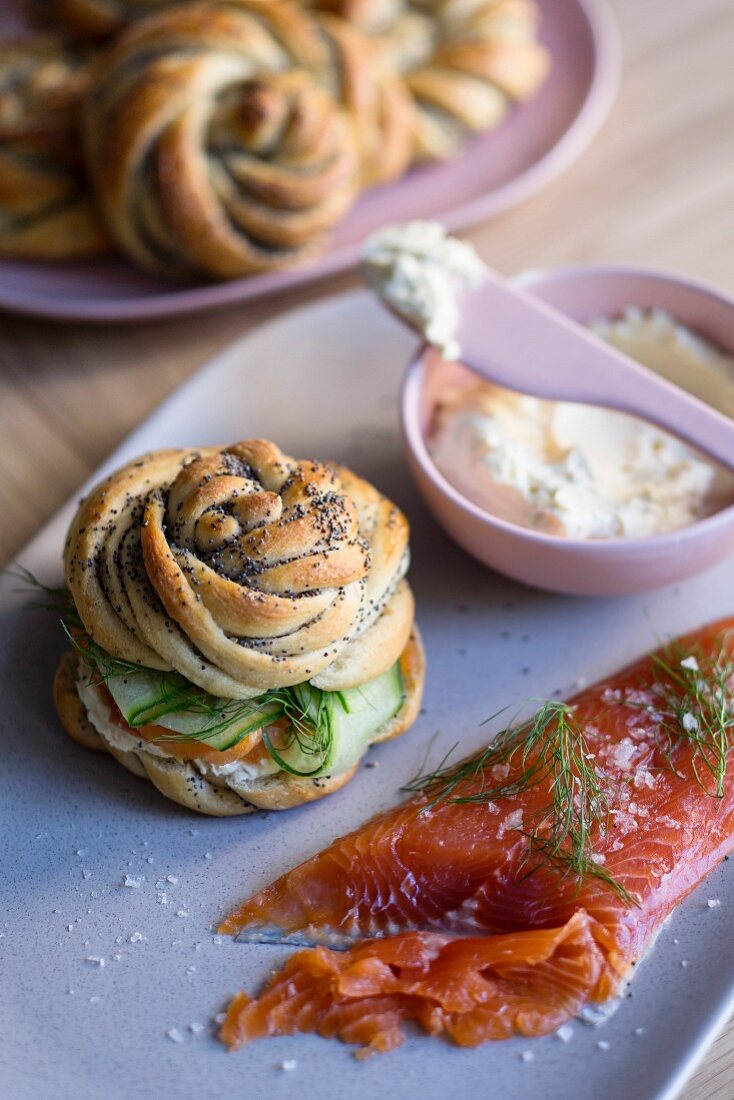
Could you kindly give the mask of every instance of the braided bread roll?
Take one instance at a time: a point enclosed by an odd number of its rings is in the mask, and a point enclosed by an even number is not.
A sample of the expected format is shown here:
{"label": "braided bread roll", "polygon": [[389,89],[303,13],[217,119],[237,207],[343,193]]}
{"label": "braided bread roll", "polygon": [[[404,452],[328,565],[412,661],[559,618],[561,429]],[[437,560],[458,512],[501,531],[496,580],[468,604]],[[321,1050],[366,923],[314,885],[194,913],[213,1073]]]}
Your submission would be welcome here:
{"label": "braided bread roll", "polygon": [[293,460],[270,441],[250,440],[222,449],[156,451],[114,473],[88,495],[71,524],[65,554],[67,583],[87,633],[111,656],[151,668],[174,669],[211,694],[234,699],[252,698],[269,689],[308,681],[332,691],[365,683],[393,665],[407,644],[413,621],[413,598],[404,577],[408,563],[408,525],[403,514],[373,487],[344,468]]}
{"label": "braided bread roll", "polygon": [[[293,459],[268,440],[248,440],[229,447],[153,452],[115,472],[90,492],[71,523],[64,554],[67,582],[86,633],[110,656],[152,669],[175,670],[210,694],[229,699],[252,699],[270,690],[304,682],[332,691],[362,686],[400,662],[405,695],[401,710],[372,737],[376,741],[396,736],[413,724],[420,704],[424,672],[422,648],[414,621],[414,600],[405,578],[409,558],[407,521],[400,511],[372,486],[343,467]],[[84,746],[107,750],[137,775],[147,775],[166,796],[203,813],[244,813],[255,807],[282,808],[321,797],[348,781],[356,769],[316,779],[288,774],[269,764],[270,774],[232,778],[222,763],[263,757],[262,734],[258,730],[227,754],[200,745],[180,751],[168,745],[164,753],[149,740],[109,738],[103,731],[118,720],[80,667],[77,653],[64,657],[54,685],[57,709],[67,731]],[[101,728],[90,720],[89,704],[103,715]]]}
{"label": "braided bread roll", "polygon": [[415,103],[416,117],[414,156],[416,160],[444,159],[455,155],[470,136],[495,128],[502,120],[513,102],[523,102],[535,94],[548,73],[549,54],[538,38],[539,10],[535,0],[332,0],[300,0],[315,8],[335,12],[379,39],[387,64],[402,75]]}
{"label": "braided bread roll", "polygon": [[88,54],[53,36],[38,36],[0,44],[0,256],[36,259],[61,259],[92,255],[104,251],[109,245],[90,197],[79,160],[80,140],[76,125],[78,107],[89,81]]}
{"label": "braided bread roll", "polygon": [[102,59],[84,112],[89,169],[109,228],[121,249],[143,266],[169,276],[192,274],[223,278],[277,269],[306,258],[318,244],[320,237],[346,213],[363,185],[384,181],[404,171],[412,156],[413,113],[409,95],[396,76],[382,69],[372,42],[336,17],[314,15],[284,0],[212,0],[171,9],[133,25]]}

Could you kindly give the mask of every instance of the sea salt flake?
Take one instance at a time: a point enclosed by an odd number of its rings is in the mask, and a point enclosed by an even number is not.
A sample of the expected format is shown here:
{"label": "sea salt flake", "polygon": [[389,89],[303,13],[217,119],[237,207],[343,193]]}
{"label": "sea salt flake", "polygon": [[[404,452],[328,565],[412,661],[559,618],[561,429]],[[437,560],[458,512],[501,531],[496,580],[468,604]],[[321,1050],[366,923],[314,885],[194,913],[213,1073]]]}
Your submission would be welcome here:
{"label": "sea salt flake", "polygon": [[284,1071],[289,1072],[294,1071],[297,1067],[297,1061],[294,1059],[285,1059],[280,1063],[280,1068]]}
{"label": "sea salt flake", "polygon": [[600,1050],[605,1051],[609,1050],[611,1045],[608,1041],[604,1040],[597,1041],[597,1046]]}
{"label": "sea salt flake", "polygon": [[520,1060],[525,1063],[529,1063],[533,1061],[535,1057],[534,1053],[529,1050],[524,1050],[520,1056]]}
{"label": "sea salt flake", "polygon": [[100,997],[95,995],[96,996],[92,996],[88,999],[90,1004],[95,1004],[99,1003],[101,998]]}
{"label": "sea salt flake", "polygon": [[181,909],[177,911],[176,915],[183,918],[188,917],[189,913],[185,909]]}
{"label": "sea salt flake", "polygon": [[197,972],[196,971],[196,967],[192,965],[192,966],[187,967],[186,972],[187,975],[192,975]]}
{"label": "sea salt flake", "polygon": [[210,861],[213,857],[211,852],[207,852],[204,854],[204,858]]}
{"label": "sea salt flake", "polygon": [[221,1024],[225,1021],[226,1017],[226,1012],[221,1012],[215,1015],[214,1019],[217,1024]]}
{"label": "sea salt flake", "polygon": [[167,882],[174,885],[178,884],[178,877],[174,875],[169,874],[166,878]]}
{"label": "sea salt flake", "polygon": [[157,901],[159,904],[166,905],[168,904],[168,899],[167,895],[163,892],[157,892]]}
{"label": "sea salt flake", "polygon": [[638,749],[638,745],[630,737],[626,736],[619,742],[615,745],[613,750],[610,754],[610,761],[618,768],[622,771],[629,771],[632,758]]}
{"label": "sea salt flake", "polygon": [[687,657],[680,661],[680,667],[687,669],[694,671],[699,671],[699,665],[697,660],[695,656],[692,655]]}
{"label": "sea salt flake", "polygon": [[106,965],[106,961],[104,957],[88,956],[85,961],[100,968],[102,968]]}
{"label": "sea salt flake", "polygon": [[716,898],[709,898],[707,901],[707,907],[711,909],[719,907],[721,904],[720,899]]}
{"label": "sea salt flake", "polygon": [[656,787],[659,778],[651,772],[647,765],[643,764],[639,764],[635,771],[633,779],[634,786],[638,789],[646,788],[653,789]]}
{"label": "sea salt flake", "polygon": [[166,1033],[167,1037],[176,1043],[180,1043],[184,1041],[184,1037],[178,1028],[170,1028]]}
{"label": "sea salt flake", "polygon": [[128,942],[133,943],[143,942],[147,940],[145,936],[137,931],[130,934],[128,938]]}
{"label": "sea salt flake", "polygon": [[556,1030],[556,1037],[563,1042],[569,1042],[573,1035],[573,1028],[568,1025],[563,1025]]}
{"label": "sea salt flake", "polygon": [[634,1034],[637,1036],[642,1036],[645,1032],[645,1031],[644,1027],[638,1027],[634,1029]]}
{"label": "sea salt flake", "polygon": [[136,876],[128,874],[125,874],[122,885],[129,888],[138,889],[144,880],[144,876]]}
{"label": "sea salt flake", "polygon": [[699,722],[696,716],[690,712],[685,712],[681,719],[681,723],[684,729],[685,730],[690,733],[697,731],[699,728]]}
{"label": "sea salt flake", "polygon": [[497,840],[503,839],[505,832],[511,830],[518,830],[522,829],[523,823],[523,809],[518,809],[508,814],[500,824],[497,833]]}
{"label": "sea salt flake", "polygon": [[82,876],[84,880],[88,880],[91,876],[91,871],[84,869],[82,871]]}
{"label": "sea salt flake", "polygon": [[205,1029],[204,1025],[198,1022],[191,1022],[188,1026],[192,1034],[197,1035],[201,1034]]}
{"label": "sea salt flake", "polygon": [[688,960],[684,960],[686,959],[680,961],[680,966],[685,969],[688,965]]}

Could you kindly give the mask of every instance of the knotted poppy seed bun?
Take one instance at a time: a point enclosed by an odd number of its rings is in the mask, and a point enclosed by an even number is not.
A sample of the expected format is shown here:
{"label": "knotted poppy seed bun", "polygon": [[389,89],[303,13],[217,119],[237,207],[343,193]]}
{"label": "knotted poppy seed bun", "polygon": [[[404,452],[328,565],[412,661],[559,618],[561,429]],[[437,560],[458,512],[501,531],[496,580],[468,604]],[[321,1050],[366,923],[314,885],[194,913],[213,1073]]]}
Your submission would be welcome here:
{"label": "knotted poppy seed bun", "polygon": [[342,467],[292,459],[270,441],[250,440],[222,449],[154,452],[124,467],[96,487],[82,503],[71,525],[65,555],[67,581],[86,631],[111,656],[152,668],[174,669],[210,693],[227,698],[251,698],[269,689],[309,681],[329,690],[359,686],[390,668],[406,648],[413,624],[414,600],[404,577],[408,564],[408,524],[401,512],[368,483]]}

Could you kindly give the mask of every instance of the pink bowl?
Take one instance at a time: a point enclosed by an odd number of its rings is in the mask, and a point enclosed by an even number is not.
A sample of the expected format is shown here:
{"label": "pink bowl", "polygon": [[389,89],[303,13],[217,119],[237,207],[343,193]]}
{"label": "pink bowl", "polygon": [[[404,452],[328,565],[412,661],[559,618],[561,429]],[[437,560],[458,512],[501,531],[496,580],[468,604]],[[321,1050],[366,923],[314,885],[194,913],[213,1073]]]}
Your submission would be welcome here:
{"label": "pink bowl", "polygon": [[[410,469],[421,493],[436,519],[459,545],[489,567],[532,586],[575,595],[624,595],[665,586],[708,568],[734,552],[734,506],[680,530],[643,539],[571,540],[533,531],[491,515],[467,499],[445,479],[433,463],[425,441],[438,395],[462,368],[441,362],[434,353],[422,351],[409,367],[401,394],[402,425]],[[528,289],[580,323],[599,316],[618,316],[627,305],[663,309],[734,356],[734,299],[705,286],[662,273],[623,267],[589,266],[532,273],[521,280]],[[491,342],[491,326],[486,336]]]}

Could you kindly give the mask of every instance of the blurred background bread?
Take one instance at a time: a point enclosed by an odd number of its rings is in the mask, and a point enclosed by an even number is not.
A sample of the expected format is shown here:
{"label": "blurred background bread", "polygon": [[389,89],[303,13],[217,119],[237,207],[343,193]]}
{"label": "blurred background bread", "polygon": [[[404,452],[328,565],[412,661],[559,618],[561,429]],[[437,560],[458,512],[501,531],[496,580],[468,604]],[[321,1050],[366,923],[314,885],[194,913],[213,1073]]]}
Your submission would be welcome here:
{"label": "blurred background bread", "polygon": [[[62,0],[35,4],[41,18],[79,43],[47,35],[0,47],[0,253],[32,258],[77,257],[101,251],[107,237],[135,264],[163,278],[221,280],[276,270],[309,260],[322,247],[327,232],[345,216],[364,190],[401,177],[417,162],[456,156],[471,137],[497,127],[513,104],[532,97],[542,85],[550,60],[538,37],[539,11],[533,0],[295,0]],[[83,143],[77,124],[83,118]]]}
{"label": "blurred background bread", "polygon": [[48,260],[91,256],[108,249],[108,239],[95,210],[81,160],[81,144],[78,126],[79,107],[90,80],[89,51],[55,35],[44,35],[18,41],[0,43],[0,255]]}

